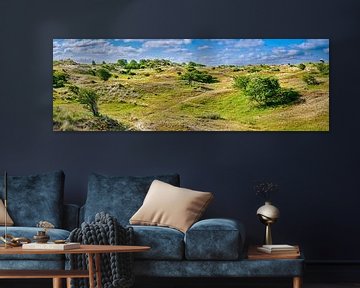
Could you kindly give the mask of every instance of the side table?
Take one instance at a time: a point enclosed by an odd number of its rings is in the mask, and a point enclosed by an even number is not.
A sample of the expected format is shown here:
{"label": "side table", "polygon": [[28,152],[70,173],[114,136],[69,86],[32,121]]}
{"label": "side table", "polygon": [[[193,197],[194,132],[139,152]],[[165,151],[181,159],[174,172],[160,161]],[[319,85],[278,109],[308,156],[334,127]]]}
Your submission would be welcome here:
{"label": "side table", "polygon": [[[283,266],[288,266],[289,269],[293,265],[298,265],[297,261],[304,261],[303,257],[300,252],[299,248],[299,253],[295,254],[288,254],[284,253],[276,254],[269,254],[257,251],[257,247],[259,246],[254,246],[254,245],[249,247],[247,255],[247,259],[249,260],[256,261],[281,261],[285,262]],[[297,272],[293,275],[291,275],[293,284],[292,287],[295,288],[301,288],[302,284],[302,270],[301,272]],[[287,276],[289,275],[285,275],[283,276]]]}

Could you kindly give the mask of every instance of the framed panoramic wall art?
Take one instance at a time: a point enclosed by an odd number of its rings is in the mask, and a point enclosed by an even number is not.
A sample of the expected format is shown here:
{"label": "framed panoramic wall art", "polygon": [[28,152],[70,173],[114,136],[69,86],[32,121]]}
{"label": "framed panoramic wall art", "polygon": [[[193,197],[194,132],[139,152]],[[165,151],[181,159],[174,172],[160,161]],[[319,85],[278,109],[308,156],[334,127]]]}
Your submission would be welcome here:
{"label": "framed panoramic wall art", "polygon": [[329,131],[329,39],[53,39],[53,131]]}

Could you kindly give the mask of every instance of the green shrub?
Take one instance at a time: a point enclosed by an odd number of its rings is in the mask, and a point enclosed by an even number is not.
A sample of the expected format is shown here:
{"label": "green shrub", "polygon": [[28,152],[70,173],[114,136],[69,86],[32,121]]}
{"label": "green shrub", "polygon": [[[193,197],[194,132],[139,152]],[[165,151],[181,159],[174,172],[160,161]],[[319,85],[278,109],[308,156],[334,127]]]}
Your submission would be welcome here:
{"label": "green shrub", "polygon": [[117,61],[117,65],[122,66],[120,67],[125,67],[128,63],[126,59],[120,59]]}
{"label": "green shrub", "polygon": [[329,73],[329,65],[328,63],[320,62],[321,63],[317,63],[315,64],[319,72],[324,75],[328,75]]}
{"label": "green shrub", "polygon": [[188,84],[191,85],[193,81],[203,83],[214,83],[219,81],[217,79],[206,72],[203,72],[198,70],[193,66],[189,66],[187,70],[188,71],[179,77],[181,78],[179,79],[188,81]]}
{"label": "green shrub", "polygon": [[138,69],[140,68],[140,64],[136,62],[138,61],[135,60],[131,60],[126,66],[127,69]]}
{"label": "green shrub", "polygon": [[234,77],[234,87],[242,89],[246,89],[246,87],[250,80],[250,77],[245,75],[241,75],[241,76]]}
{"label": "green shrub", "polygon": [[292,89],[281,88],[278,79],[274,77],[264,76],[239,76],[234,79],[234,86],[244,90],[244,94],[252,100],[260,104],[260,105],[271,106],[286,104],[293,102],[299,98],[299,93]]}
{"label": "green shrub", "polygon": [[298,66],[299,69],[304,70],[306,67],[306,65],[302,63],[301,62]]}
{"label": "green shrub", "polygon": [[59,71],[55,70],[53,72],[53,88],[59,88],[64,87],[65,83],[67,83],[67,82],[69,75],[64,72]]}
{"label": "green shrub", "polygon": [[252,76],[246,86],[245,93],[248,96],[253,100],[261,104],[263,104],[267,105],[272,102],[272,100],[276,95],[277,94],[280,87],[279,83],[277,79],[273,77],[257,76],[253,77]]}
{"label": "green shrub", "polygon": [[316,78],[312,75],[311,74],[307,74],[305,75],[304,75],[302,79],[303,79],[304,82],[308,85],[318,85],[320,84]]}
{"label": "green shrub", "polygon": [[112,75],[108,70],[104,68],[101,68],[96,71],[96,75],[101,79],[105,81],[107,81]]}
{"label": "green shrub", "polygon": [[222,115],[215,113],[212,114],[207,114],[200,117],[203,119],[218,120],[223,120],[224,118],[220,116]]}

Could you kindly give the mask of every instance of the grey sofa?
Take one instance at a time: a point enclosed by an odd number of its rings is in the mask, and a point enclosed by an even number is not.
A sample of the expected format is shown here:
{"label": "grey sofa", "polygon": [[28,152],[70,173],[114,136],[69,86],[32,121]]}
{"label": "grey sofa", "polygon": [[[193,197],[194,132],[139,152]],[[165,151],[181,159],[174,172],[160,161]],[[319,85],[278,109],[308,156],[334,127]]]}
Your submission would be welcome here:
{"label": "grey sofa", "polygon": [[[8,227],[7,232],[15,237],[25,237],[30,239],[41,229],[36,227],[38,222],[44,220],[48,221],[55,225],[55,229],[47,230],[51,240],[66,239],[69,235],[70,231],[78,225],[78,212],[79,208],[77,205],[63,204],[64,182],[64,174],[61,170],[53,172],[29,176],[10,176],[8,179],[8,211],[10,216],[14,222],[14,226]],[[0,255],[0,269],[64,269],[65,256],[61,255]],[[3,185],[0,185],[0,193],[2,200],[4,197]],[[0,226],[0,235],[4,235],[5,231],[4,226]],[[0,176],[0,183],[3,183],[3,176]]]}
{"label": "grey sofa", "polygon": [[[175,229],[155,226],[133,226],[135,237],[135,245],[147,245],[151,247],[150,251],[143,253],[135,253],[135,274],[139,276],[162,277],[298,277],[302,275],[303,265],[303,259],[281,260],[259,260],[255,261],[246,259],[245,238],[245,229],[240,222],[230,219],[204,219],[194,224],[185,234]],[[116,217],[120,224],[127,226],[131,217],[140,207],[153,180],[157,179],[176,186],[180,186],[180,178],[178,174],[147,177],[129,177],[107,176],[92,173],[89,178],[87,199],[80,212],[80,221],[92,221],[95,214],[102,211],[106,212]]]}

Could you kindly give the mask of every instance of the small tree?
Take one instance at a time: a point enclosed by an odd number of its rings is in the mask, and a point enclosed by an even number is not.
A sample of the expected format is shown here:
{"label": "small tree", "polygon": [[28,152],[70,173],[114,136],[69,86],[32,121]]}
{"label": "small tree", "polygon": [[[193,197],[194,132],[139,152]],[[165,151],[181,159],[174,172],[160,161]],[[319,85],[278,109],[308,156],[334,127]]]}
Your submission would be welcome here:
{"label": "small tree", "polygon": [[126,59],[119,59],[117,62],[118,65],[122,67],[125,67],[128,63]]}
{"label": "small tree", "polygon": [[126,68],[129,69],[139,69],[140,67],[140,66],[137,62],[136,60],[132,60],[127,64]]}
{"label": "small tree", "polygon": [[108,70],[104,68],[100,68],[96,73],[99,78],[105,81],[107,81],[112,75]]}
{"label": "small tree", "polygon": [[97,104],[99,97],[96,93],[96,92],[90,89],[84,88],[80,88],[78,91],[78,99],[81,104],[83,104],[86,109],[90,110],[93,114],[93,116],[98,117],[100,116],[100,114],[98,110],[98,104]]}
{"label": "small tree", "polygon": [[93,59],[92,61],[92,65],[96,65],[96,63]]}

